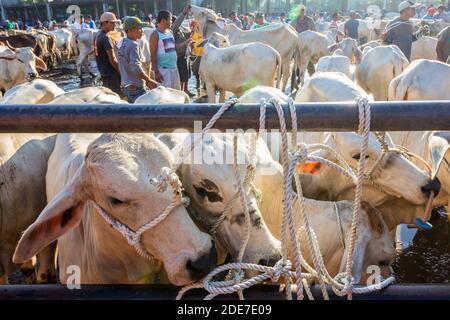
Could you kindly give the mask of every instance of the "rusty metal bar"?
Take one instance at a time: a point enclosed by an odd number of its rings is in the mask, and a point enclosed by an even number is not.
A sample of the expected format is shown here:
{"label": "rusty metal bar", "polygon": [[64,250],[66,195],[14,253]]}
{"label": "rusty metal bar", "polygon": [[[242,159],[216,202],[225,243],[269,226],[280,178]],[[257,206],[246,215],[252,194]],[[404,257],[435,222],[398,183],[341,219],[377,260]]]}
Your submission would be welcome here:
{"label": "rusty metal bar", "polygon": [[[81,289],[77,289],[69,290],[66,286],[60,285],[2,285],[0,288],[0,300],[45,300],[49,299],[54,300],[84,300],[88,299],[103,300],[134,300],[151,299],[173,300],[176,296],[179,289],[173,286],[167,285],[81,285]],[[392,285],[380,291],[367,294],[353,295],[353,300],[450,300],[450,285],[446,284],[399,284],[397,285]],[[278,286],[262,285],[258,285],[245,290],[245,295],[246,299],[255,300],[265,299],[270,300],[285,300],[285,294],[278,291]],[[207,292],[199,289],[190,291],[185,295],[185,299],[203,299]],[[322,299],[320,287],[316,285],[312,287],[312,293],[315,299]],[[336,300],[346,299],[335,296],[330,287],[327,288],[331,299]],[[237,299],[236,295],[219,296],[219,299]]]}
{"label": "rusty metal bar", "polygon": [[[132,132],[171,132],[176,129],[185,129],[192,132],[194,128],[194,121],[201,121],[203,127],[220,108],[220,104],[190,104],[144,105],[115,104],[111,105],[0,105],[0,132]],[[376,131],[450,130],[450,101],[423,101],[419,102],[404,101],[400,102],[373,102],[371,128]],[[308,103],[296,104],[299,129],[307,131],[356,131],[358,124],[358,111],[355,103],[338,102],[340,103]],[[215,126],[218,130],[259,128],[259,104],[237,104],[225,113]],[[279,122],[274,108],[270,107],[267,111],[267,129],[279,129]],[[285,115],[290,118],[287,105],[284,105]]]}

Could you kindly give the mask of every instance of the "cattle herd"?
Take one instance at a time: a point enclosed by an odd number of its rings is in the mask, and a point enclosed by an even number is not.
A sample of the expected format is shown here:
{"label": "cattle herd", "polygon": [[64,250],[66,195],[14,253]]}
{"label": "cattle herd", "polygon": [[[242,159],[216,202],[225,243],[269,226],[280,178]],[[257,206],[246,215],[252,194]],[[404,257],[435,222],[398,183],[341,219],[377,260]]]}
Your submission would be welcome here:
{"label": "cattle herd", "polygon": [[[233,163],[184,161],[174,175],[160,170],[172,166],[182,150],[190,147],[194,135],[186,133],[98,134],[16,134],[0,133],[0,284],[8,284],[8,277],[20,267],[28,283],[66,283],[68,267],[80,267],[82,284],[124,283],[170,283],[183,286],[203,278],[228,257],[238,260],[242,243],[246,238],[247,227],[243,204],[236,200],[237,183]],[[220,91],[220,102],[225,102],[225,92],[231,92],[243,103],[259,103],[263,99],[288,103],[289,95],[297,102],[353,101],[364,96],[370,101],[450,100],[450,65],[436,61],[435,47],[437,40],[431,36],[425,36],[414,43],[411,63],[395,45],[383,45],[376,38],[376,28],[369,28],[369,22],[359,23],[368,41],[363,45],[348,37],[336,43],[336,34],[321,27],[321,32],[306,31],[299,34],[287,24],[275,24],[255,30],[243,31],[219,17],[211,10],[192,5],[192,12],[206,39],[199,72],[207,90],[209,102],[216,102],[216,89]],[[395,255],[395,230],[399,225],[421,223],[426,228],[426,206],[431,197],[433,206],[450,206],[450,133],[443,131],[424,132],[387,132],[382,135],[370,132],[364,186],[352,274],[356,283],[366,283],[368,267],[374,265],[380,268],[382,276],[388,277]],[[0,89],[4,92],[0,104],[80,104],[125,104],[121,97],[104,87],[87,87],[65,92],[50,80],[37,79],[38,71],[54,67],[63,60],[76,56],[77,74],[82,76],[93,47],[95,30],[85,29],[75,33],[67,28],[50,32],[36,31],[0,37]],[[300,177],[307,212],[318,241],[325,265],[332,277],[345,270],[350,238],[355,182],[328,166],[302,167]],[[282,250],[280,242],[284,193],[283,167],[276,156],[280,143],[280,133],[270,133],[258,138],[254,163],[254,182],[247,195],[250,218],[250,233],[242,261],[272,266],[281,259]],[[351,132],[302,133],[298,133],[298,141],[327,146],[312,153],[336,163],[342,160],[355,169],[360,158],[361,135]],[[204,136],[198,146],[210,157],[233,153],[233,134],[212,133]],[[134,104],[190,103],[190,97],[183,92],[161,86],[138,98]],[[237,152],[246,162],[238,167],[244,177],[249,161],[249,136],[243,134],[238,137]],[[297,218],[299,239],[305,261],[313,266],[312,253],[308,251],[306,234]],[[146,67],[150,71],[148,39],[152,30],[148,29],[141,41]],[[168,210],[167,217],[136,237],[136,232]],[[306,77],[309,63],[316,65],[316,73]],[[120,43],[121,33],[117,32],[116,42]],[[296,198],[294,208],[300,206]]]}

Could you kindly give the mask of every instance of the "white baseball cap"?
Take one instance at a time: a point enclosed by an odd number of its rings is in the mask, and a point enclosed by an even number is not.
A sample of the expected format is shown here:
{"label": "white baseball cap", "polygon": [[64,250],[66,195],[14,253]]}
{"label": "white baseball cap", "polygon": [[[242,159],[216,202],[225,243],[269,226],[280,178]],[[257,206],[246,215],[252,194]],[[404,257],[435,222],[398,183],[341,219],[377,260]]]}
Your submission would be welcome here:
{"label": "white baseball cap", "polygon": [[419,3],[415,4],[414,2],[410,1],[402,1],[399,5],[398,10],[399,8],[399,12],[400,12],[408,8],[416,8],[420,6],[421,4]]}

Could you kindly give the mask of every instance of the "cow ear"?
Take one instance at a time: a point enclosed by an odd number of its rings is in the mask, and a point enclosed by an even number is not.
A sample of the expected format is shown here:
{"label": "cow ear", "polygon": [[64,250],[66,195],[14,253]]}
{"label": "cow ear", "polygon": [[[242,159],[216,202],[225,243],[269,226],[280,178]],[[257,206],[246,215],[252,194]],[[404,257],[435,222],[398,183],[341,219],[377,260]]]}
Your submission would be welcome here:
{"label": "cow ear", "polygon": [[36,66],[36,68],[41,69],[39,70],[45,71],[47,70],[47,66],[43,60],[36,56],[34,58]]}
{"label": "cow ear", "polygon": [[377,235],[381,236],[383,232],[383,224],[379,215],[378,216],[379,211],[375,208],[374,208],[368,203],[362,200],[361,204],[361,208],[366,214],[369,220],[369,223],[371,228]]}
{"label": "cow ear", "polygon": [[222,29],[226,29],[226,21],[222,18],[220,18],[216,20],[217,25]]}
{"label": "cow ear", "polygon": [[53,198],[47,205],[33,224],[27,228],[18,243],[13,258],[13,263],[22,263],[34,256],[45,247],[70,230],[77,226],[82,219],[84,203],[87,199],[86,186],[86,179],[87,173],[84,165],[78,169],[78,170],[68,185]]}
{"label": "cow ear", "polygon": [[432,175],[433,179],[436,176],[443,161],[445,161],[445,156],[447,152],[450,148],[450,133],[446,132],[437,132],[432,134],[429,144],[429,150],[432,163]]}

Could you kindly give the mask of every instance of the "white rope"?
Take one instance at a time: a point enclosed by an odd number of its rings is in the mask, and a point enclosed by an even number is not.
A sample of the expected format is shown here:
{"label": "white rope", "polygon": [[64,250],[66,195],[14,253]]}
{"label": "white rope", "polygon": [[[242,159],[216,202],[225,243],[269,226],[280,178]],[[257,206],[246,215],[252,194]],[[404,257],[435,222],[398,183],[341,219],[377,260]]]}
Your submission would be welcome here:
{"label": "white rope", "polygon": [[147,223],[145,224],[135,231],[112,216],[108,213],[94,201],[93,206],[103,219],[124,237],[125,237],[129,245],[133,246],[138,254],[148,260],[153,260],[154,256],[145,249],[141,242],[142,234],[147,231],[153,228],[165,219],[176,208],[181,205],[188,206],[189,204],[189,198],[182,197],[181,183],[176,174],[170,174],[169,168],[163,167],[160,174],[159,179],[152,179],[150,182],[156,185],[157,191],[161,193],[165,191],[168,184],[173,188],[173,194],[171,203],[157,216]]}
{"label": "white rope", "polygon": [[[370,107],[367,99],[362,98],[357,100],[360,123],[358,133],[363,135],[363,141],[357,175],[339,154],[327,146],[316,144],[309,146],[302,144],[296,145],[297,121],[294,104],[291,98],[288,102],[290,108],[292,124],[292,143],[296,148],[295,152],[291,153],[292,162],[288,161],[287,131],[282,106],[275,100],[269,101],[275,106],[280,122],[282,145],[281,161],[284,169],[284,201],[283,216],[281,228],[282,258],[274,267],[270,267],[241,262],[249,235],[249,216],[245,188],[246,183],[242,183],[237,164],[237,135],[233,138],[234,165],[239,197],[243,207],[247,225],[246,236],[240,248],[237,262],[223,265],[213,271],[201,282],[187,286],[179,292],[177,299],[181,299],[184,293],[190,289],[203,287],[210,293],[205,299],[211,299],[220,294],[229,294],[237,292],[242,300],[244,290],[256,284],[269,280],[276,282],[282,277],[287,281],[284,287],[287,299],[291,299],[291,284],[292,278],[296,279],[298,299],[303,299],[303,287],[309,299],[313,299],[307,280],[318,279],[324,299],[329,299],[325,284],[330,284],[333,292],[339,296],[347,295],[350,300],[353,294],[366,293],[382,289],[395,281],[393,276],[377,284],[361,288],[353,288],[351,273],[354,249],[357,236],[361,196],[364,177],[364,162],[367,151],[370,128]],[[300,180],[298,174],[294,174],[297,163],[305,161],[319,161],[337,170],[354,181],[356,185],[355,202],[352,218],[350,240],[345,273],[340,273],[333,278],[329,275],[320,252],[320,247],[313,229],[309,225]],[[294,195],[292,187],[293,176],[296,184],[298,198],[300,206],[300,215],[303,220],[303,227],[306,231],[308,243],[313,260],[315,269],[310,266],[302,257],[293,214],[293,201]],[[328,150],[333,154],[337,163],[315,156],[308,155],[308,151],[321,149]],[[295,271],[290,271],[291,264],[287,257],[289,252],[287,233],[289,231],[295,261]],[[260,127],[258,135],[265,129],[265,112],[266,102],[262,99],[260,110]],[[223,281],[211,281],[214,276],[225,271],[234,274],[234,278]],[[250,161],[253,166],[257,136],[250,139]],[[262,273],[248,279],[244,279],[243,270],[252,270]],[[303,265],[308,273],[300,272]],[[215,117],[210,121],[214,122],[221,116]],[[220,219],[215,224],[216,229],[221,220]],[[218,113],[223,109],[227,110],[229,106],[221,108]],[[237,197],[236,195],[229,203],[233,202]],[[340,214],[337,212],[338,223]]]}

